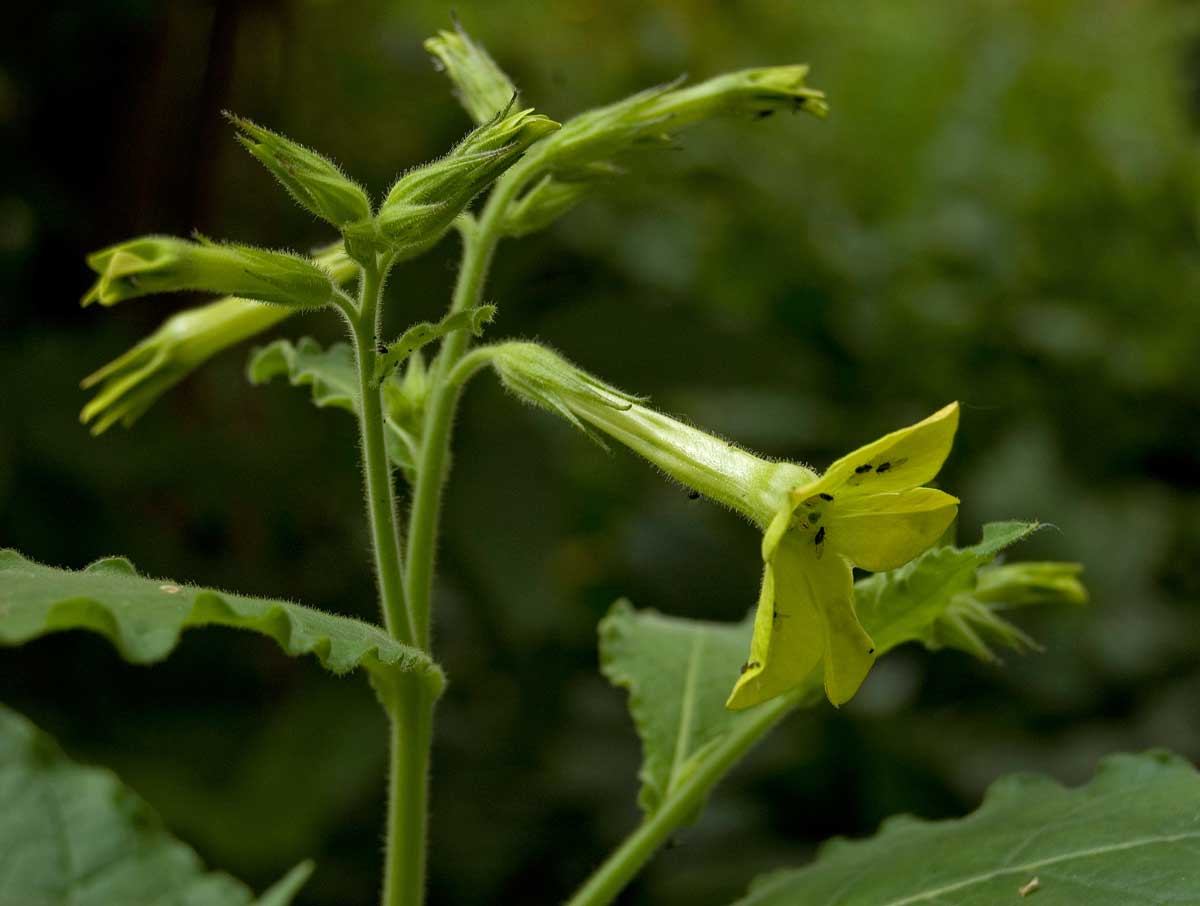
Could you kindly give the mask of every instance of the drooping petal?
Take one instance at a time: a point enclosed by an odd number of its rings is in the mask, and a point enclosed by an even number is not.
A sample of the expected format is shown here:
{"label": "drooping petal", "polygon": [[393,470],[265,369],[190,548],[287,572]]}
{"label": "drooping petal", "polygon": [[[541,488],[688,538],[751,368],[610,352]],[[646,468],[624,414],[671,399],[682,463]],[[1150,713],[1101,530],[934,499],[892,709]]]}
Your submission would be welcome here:
{"label": "drooping petal", "polygon": [[[959,406],[955,401],[919,423],[891,433],[837,460],[822,477],[820,489],[841,497],[896,492],[918,487],[934,477],[949,454],[959,419]],[[816,491],[806,487],[797,491],[807,495]]]}
{"label": "drooping petal", "polygon": [[929,488],[917,488],[896,493],[889,493],[847,498],[830,506],[826,526],[825,545],[861,568],[872,571],[894,569],[910,561],[935,543],[953,521],[957,512],[958,499],[941,491]]}
{"label": "drooping petal", "polygon": [[768,563],[765,568],[757,609],[749,657],[726,705],[730,709],[739,710],[759,704],[786,692],[803,683],[808,674],[820,663],[823,652],[823,630],[806,585],[786,587],[778,599],[773,567]]}
{"label": "drooping petal", "polygon": [[742,709],[758,704],[799,686],[814,668],[821,669],[826,693],[832,703],[839,706],[853,696],[874,662],[874,645],[857,620],[853,606],[852,568],[845,560],[829,551],[819,559],[815,545],[793,534],[786,534],[779,542],[765,572],[756,618],[750,658],[728,701],[729,709]]}

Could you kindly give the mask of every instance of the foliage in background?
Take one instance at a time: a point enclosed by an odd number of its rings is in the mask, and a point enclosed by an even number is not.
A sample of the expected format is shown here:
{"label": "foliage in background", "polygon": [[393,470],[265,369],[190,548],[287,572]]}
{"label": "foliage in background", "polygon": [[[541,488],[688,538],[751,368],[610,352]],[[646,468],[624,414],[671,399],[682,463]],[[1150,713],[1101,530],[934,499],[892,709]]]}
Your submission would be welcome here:
{"label": "foliage in background", "polygon": [[[810,59],[838,109],[824,128],[781,142],[778,121],[690,136],[682,161],[644,161],[633,175],[512,254],[491,286],[506,333],[540,336],[619,383],[780,457],[823,462],[867,435],[863,410],[884,429],[943,403],[943,386],[963,387],[968,429],[945,480],[966,499],[965,528],[1009,514],[1054,518],[1065,530],[1031,542],[1030,555],[1083,560],[1099,596],[1091,620],[1047,616],[1031,629],[1055,657],[1013,661],[1003,673],[898,657],[845,713],[796,720],[743,769],[741,782],[641,882],[645,902],[690,902],[699,889],[735,895],[749,870],[786,863],[830,832],[867,833],[888,813],[960,814],[993,776],[1020,765],[1082,780],[1102,751],[1162,744],[1197,758],[1196,598],[1200,595],[1197,280],[1194,31],[1179,4],[971,2],[950,8],[930,3],[783,6],[772,4],[460,4],[460,13],[541,109],[564,114],[687,70],[697,77],[773,57]],[[346,10],[280,1],[217,14],[181,1],[161,11],[78,9],[9,35],[42,34],[61,63],[51,69],[33,41],[6,49],[0,95],[7,172],[32,175],[0,197],[3,384],[44,388],[38,395],[7,394],[0,420],[0,536],[42,561],[80,564],[104,550],[127,552],[147,569],[371,614],[363,554],[349,424],[314,433],[306,402],[280,390],[265,402],[244,386],[236,353],[185,385],[129,436],[87,444],[70,417],[80,401],[74,380],[157,325],[167,306],[81,321],[74,304],[83,275],[69,269],[96,236],[193,227],[239,238],[323,235],[276,197],[210,112],[232,106],[328,151],[374,186],[436,153],[468,127],[417,46],[445,14],[435,3]],[[508,831],[436,839],[438,896],[467,902],[543,884],[564,893],[631,821],[635,752],[619,699],[596,680],[593,624],[618,592],[663,611],[737,620],[754,600],[753,543],[731,517],[702,513],[619,454],[608,459],[566,432],[504,408],[497,392],[479,387],[467,401],[451,494],[440,632],[450,673],[434,798],[446,828],[477,822],[480,800]],[[100,644],[63,637],[6,660],[0,695],[89,757],[113,766],[207,857],[262,889],[308,851],[368,898],[374,881],[381,729],[348,691],[255,646],[257,659],[198,687],[222,649],[190,640],[151,688]],[[310,793],[325,816],[300,815],[271,783],[230,784],[277,758],[304,765],[316,745],[326,766]],[[392,296],[427,318],[449,285],[450,247],[393,280]],[[316,709],[342,720],[347,740],[295,740],[270,712],[317,687]],[[52,132],[68,110],[109,178],[96,182]],[[367,124],[381,134],[353,160],[343,138]],[[711,858],[733,832],[745,846],[742,866]],[[297,495],[293,477],[318,470],[330,480]],[[254,815],[281,808],[285,829],[263,828]],[[361,830],[312,845],[350,817]],[[241,731],[237,745],[210,732],[214,720]],[[151,143],[146,130],[167,120],[176,131]],[[68,658],[74,672],[62,679],[47,664]],[[500,530],[512,541],[501,551],[483,542]],[[176,713],[183,692],[201,719]],[[552,831],[565,821],[580,831],[571,841]],[[79,85],[101,100],[76,107]],[[125,493],[124,514],[101,506]],[[722,351],[698,367],[696,349]],[[312,903],[337,900],[314,886]]]}

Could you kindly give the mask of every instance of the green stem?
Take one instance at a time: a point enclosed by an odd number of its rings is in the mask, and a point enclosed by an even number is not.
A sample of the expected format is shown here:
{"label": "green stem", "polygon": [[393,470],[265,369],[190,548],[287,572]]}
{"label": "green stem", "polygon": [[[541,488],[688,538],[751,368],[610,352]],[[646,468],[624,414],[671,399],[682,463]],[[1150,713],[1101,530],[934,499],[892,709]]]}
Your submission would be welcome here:
{"label": "green stem", "polygon": [[[391,467],[386,454],[381,392],[373,383],[383,278],[379,266],[365,266],[362,272],[358,310],[347,312],[356,351],[363,475],[378,585],[385,625],[390,636],[411,645],[415,639],[412,617],[404,593],[404,578]],[[421,906],[424,900],[428,783],[433,711],[436,695],[421,678],[413,676],[399,680],[394,688],[378,691],[390,718],[391,746],[383,906]]]}
{"label": "green stem", "polygon": [[[405,589],[412,615],[417,645],[427,648],[429,643],[431,599],[442,492],[449,469],[449,449],[453,420],[462,385],[448,380],[451,371],[466,351],[471,339],[469,331],[455,331],[444,340],[433,369],[432,388],[426,411],[409,524]],[[464,253],[450,308],[451,313],[478,305],[488,270],[501,235],[500,228],[505,210],[529,177],[530,169],[521,162],[498,181],[476,225],[463,231]]]}
{"label": "green stem", "polygon": [[363,268],[359,314],[352,322],[359,381],[360,425],[365,492],[370,524],[377,577],[385,625],[391,637],[410,644],[416,640],[411,614],[406,606],[394,491],[384,438],[384,423],[380,390],[372,385],[375,356],[375,339],[382,282],[377,268]]}
{"label": "green stem", "polygon": [[643,822],[601,865],[568,902],[565,906],[605,906],[613,901],[620,892],[639,872],[659,847],[666,843],[677,829],[691,820],[711,790],[748,750],[797,705],[797,696],[782,696],[762,705],[752,712],[754,717],[726,736],[676,787],[669,791],[659,808]]}
{"label": "green stem", "polygon": [[421,906],[424,898],[427,837],[428,781],[435,695],[420,677],[407,677],[402,680],[389,709],[391,737],[391,760],[383,906]]}

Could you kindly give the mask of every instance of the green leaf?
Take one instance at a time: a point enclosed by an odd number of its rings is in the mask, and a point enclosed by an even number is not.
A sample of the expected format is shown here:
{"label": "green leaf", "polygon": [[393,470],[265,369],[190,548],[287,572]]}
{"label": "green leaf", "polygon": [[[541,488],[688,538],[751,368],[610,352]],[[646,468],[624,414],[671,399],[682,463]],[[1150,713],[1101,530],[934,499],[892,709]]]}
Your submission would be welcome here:
{"label": "green leaf", "polygon": [[[995,615],[995,611],[1023,604],[1028,584],[1011,581],[993,592],[978,590],[994,573],[985,570],[1001,551],[1045,527],[1039,523],[1003,522],[985,525],[981,542],[969,548],[945,547],[931,549],[901,568],[861,579],[855,586],[856,607],[860,620],[883,651],[908,641],[918,641],[930,648],[955,647],[986,660],[996,660],[988,641],[1021,650],[1037,649],[1037,644],[1012,624]],[[1031,602],[1074,603],[1086,600],[1086,593],[1076,577],[1080,568],[1073,564],[1048,563],[1036,565],[1062,579],[1057,590]]]}
{"label": "green leaf", "polygon": [[650,610],[636,611],[628,601],[618,601],[599,626],[602,673],[615,685],[630,691],[629,707],[645,748],[638,801],[642,809],[651,814],[676,789],[709,746],[729,732],[753,719],[754,711],[732,712],[723,708],[752,633],[752,616],[739,624],[722,624],[667,617]]}
{"label": "green leaf", "polygon": [[311,873],[312,863],[303,862],[256,901],[248,887],[226,874],[206,871],[195,851],[170,836],[153,810],[109,771],[75,764],[63,753],[54,740],[13,711],[0,704],[0,906],[110,906],[114,904],[154,904],[166,906],[287,906]]}
{"label": "green leaf", "polygon": [[[247,367],[248,380],[255,385],[264,384],[279,376],[286,377],[293,386],[310,386],[315,406],[338,408],[358,416],[358,376],[352,348],[345,342],[334,343],[324,350],[314,339],[304,337],[295,344],[287,340],[278,340],[264,347],[255,348],[252,352]],[[406,428],[390,418],[385,425],[385,439],[390,459],[411,478],[415,463],[416,440]]]}
{"label": "green leaf", "polygon": [[[727,743],[738,749],[735,737],[762,735],[774,722],[762,720],[762,706],[741,711],[726,710],[725,704],[752,636],[753,616],[737,624],[721,624],[664,616],[650,610],[636,611],[628,602],[619,601],[600,625],[601,670],[613,684],[629,690],[631,712],[644,749],[639,804],[651,816],[697,771],[706,770],[711,753]],[[1025,585],[988,586],[987,594],[976,593],[977,584],[999,551],[1039,529],[1036,524],[1014,523],[987,524],[981,544],[965,549],[949,547],[935,549],[902,568],[856,582],[857,614],[881,653],[913,639],[933,648],[952,645],[979,654],[974,646],[947,629],[964,622],[998,643],[1027,648],[1028,640],[1020,630],[995,615],[994,611],[1025,602]],[[1038,596],[1037,604],[1077,600],[1082,593],[1072,564],[1021,564],[1039,578],[1049,566],[1068,573],[1073,584]],[[780,717],[793,707],[813,705],[823,698],[820,669],[777,710]]]}
{"label": "green leaf", "polygon": [[150,664],[164,659],[175,648],[184,628],[213,625],[251,630],[272,637],[289,656],[314,655],[325,669],[340,674],[362,667],[378,690],[393,685],[400,674],[413,673],[423,676],[439,690],[444,681],[440,670],[425,653],[391,639],[382,629],[371,624],[286,602],[245,597],[138,575],[133,566],[123,558],[105,558],[79,571],[63,570],[34,563],[13,550],[0,550],[0,645],[17,645],[56,631],[84,628],[107,637],[125,660],[137,664]]}
{"label": "green leaf", "polygon": [[398,339],[387,345],[376,360],[373,379],[377,386],[416,350],[429,343],[454,331],[468,330],[477,337],[482,334],[483,327],[493,319],[496,309],[494,305],[482,305],[449,314],[439,322],[419,322],[409,327]]}
{"label": "green leaf", "polygon": [[1200,886],[1200,823],[1200,777],[1190,763],[1168,753],[1109,756],[1089,784],[1072,790],[1040,775],[1019,775],[1003,778],[991,787],[978,811],[960,820],[928,822],[906,816],[888,820],[871,840],[852,842],[837,839],[823,847],[814,863],[803,869],[779,872],[758,879],[737,906],[793,906],[804,903],[850,906],[912,906],[916,904],[970,906],[1023,902],[1024,895],[1039,906],[1117,906],[1195,903]]}

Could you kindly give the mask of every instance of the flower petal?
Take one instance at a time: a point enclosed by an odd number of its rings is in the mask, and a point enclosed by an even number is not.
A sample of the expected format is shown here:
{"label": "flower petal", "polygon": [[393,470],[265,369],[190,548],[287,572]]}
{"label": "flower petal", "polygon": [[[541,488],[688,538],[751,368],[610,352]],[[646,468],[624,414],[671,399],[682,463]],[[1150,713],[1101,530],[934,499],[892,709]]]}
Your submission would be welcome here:
{"label": "flower petal", "polygon": [[848,562],[832,553],[819,559],[814,544],[790,532],[781,539],[764,574],[749,660],[727,703],[728,708],[741,709],[755,705],[800,686],[815,667],[821,669],[826,693],[832,703],[838,706],[853,696],[874,662],[874,645],[857,620],[853,606],[853,576]]}
{"label": "flower petal", "polygon": [[[749,658],[726,704],[727,709],[740,710],[759,704],[784,693],[802,684],[807,676],[821,661],[823,649],[823,629],[806,584],[787,587],[777,600],[773,567],[768,563],[765,570],[757,608]],[[776,619],[776,607],[781,615]]]}
{"label": "flower petal", "polygon": [[[920,486],[935,476],[949,454],[959,419],[959,406],[955,401],[919,423],[891,433],[834,462],[821,480],[822,489],[839,496],[854,496],[906,490]],[[811,489],[803,489],[806,493],[812,493]]]}
{"label": "flower petal", "polygon": [[849,498],[829,508],[825,544],[858,567],[872,571],[880,571],[897,568],[911,560],[934,544],[952,522],[957,512],[958,499],[941,491],[928,488],[918,488],[900,492]]}

